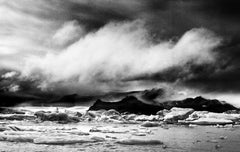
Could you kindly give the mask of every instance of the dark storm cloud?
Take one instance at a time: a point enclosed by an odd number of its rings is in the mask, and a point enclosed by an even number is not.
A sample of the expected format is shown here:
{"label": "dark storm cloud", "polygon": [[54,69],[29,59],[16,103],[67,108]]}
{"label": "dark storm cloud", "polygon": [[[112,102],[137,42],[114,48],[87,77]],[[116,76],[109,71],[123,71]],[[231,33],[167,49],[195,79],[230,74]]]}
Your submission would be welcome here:
{"label": "dark storm cloud", "polygon": [[223,17],[229,17],[233,18],[238,16],[240,15],[240,11],[239,8],[240,2],[237,0],[212,0],[210,1],[206,0],[202,0],[198,1],[190,0],[194,3],[198,3],[199,5],[199,9],[200,11],[204,11],[206,13],[212,13],[216,15],[221,15]]}
{"label": "dark storm cloud", "polygon": [[240,89],[239,84],[240,86],[240,63],[239,58],[240,60],[239,49],[240,49],[239,45],[234,47],[234,45],[230,47],[229,46],[219,51],[223,51],[225,53],[221,53],[215,65],[209,65],[205,67],[199,71],[195,72],[197,71],[191,70],[194,72],[192,72],[194,76],[192,78],[185,80],[185,83],[190,86],[195,87],[197,86],[206,91],[211,91],[228,92],[239,93]]}
{"label": "dark storm cloud", "polygon": [[[121,0],[117,1],[111,0],[102,0],[98,1],[94,0],[71,0],[67,1],[51,0],[52,1],[42,0],[38,2],[22,0],[21,2],[15,1],[7,2],[7,6],[19,12],[36,16],[43,19],[60,21],[65,20],[76,20],[83,24],[85,24],[87,28],[92,29],[99,28],[111,21],[117,21],[132,20],[140,18],[148,21],[147,23],[150,29],[161,37],[168,36],[168,38],[174,36],[179,36],[191,28],[200,27],[206,27],[220,33],[225,33],[228,35],[236,35],[235,30],[238,30],[239,21],[238,18],[240,17],[239,2],[236,0],[170,0],[163,0]],[[26,9],[27,5],[31,6]]]}
{"label": "dark storm cloud", "polygon": [[240,92],[240,86],[239,88],[240,80],[239,78],[240,74],[240,27],[240,1],[234,0],[171,0],[161,5],[162,2],[159,2],[159,5],[154,5],[155,6],[151,13],[146,15],[146,20],[148,20],[149,26],[153,33],[162,39],[178,37],[186,31],[195,27],[203,27],[215,32],[219,36],[223,38],[222,46],[214,50],[218,55],[215,63],[213,64],[198,65],[190,64],[180,67],[172,67],[163,71],[151,74],[137,76],[129,79],[144,80],[149,80],[166,82],[179,83],[206,91],[235,92]]}
{"label": "dark storm cloud", "polygon": [[202,68],[198,71],[194,70],[196,69],[191,70],[194,76],[186,80],[185,79],[186,84],[194,87],[199,87],[206,91],[234,92],[240,92],[240,86],[239,88],[240,80],[239,78],[240,74],[240,52],[239,54],[240,46],[240,8],[240,1],[234,0],[222,0],[204,1],[204,0],[200,2],[199,1],[197,6],[193,7],[194,11],[199,13],[201,17],[201,21],[202,25],[222,36],[225,40],[221,47],[215,50],[219,55],[216,61],[215,65],[210,65]]}
{"label": "dark storm cloud", "polygon": [[236,35],[237,37],[236,31],[239,31],[239,26],[240,22],[239,20],[240,14],[239,12],[240,2],[233,0],[211,0],[213,1],[205,0],[171,0],[164,3],[159,0],[159,5],[155,5],[155,9],[152,10],[152,13],[148,13],[146,18],[152,26],[151,28],[161,36],[163,34],[167,37],[179,36],[186,31],[192,28],[197,27],[205,27],[219,34],[224,34],[222,35],[231,37]]}

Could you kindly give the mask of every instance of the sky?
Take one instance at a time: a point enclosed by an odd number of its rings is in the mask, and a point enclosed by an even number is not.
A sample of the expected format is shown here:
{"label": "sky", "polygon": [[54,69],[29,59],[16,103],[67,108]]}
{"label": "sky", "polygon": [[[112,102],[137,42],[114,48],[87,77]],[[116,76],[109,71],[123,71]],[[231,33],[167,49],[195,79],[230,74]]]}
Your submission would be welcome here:
{"label": "sky", "polygon": [[225,93],[238,94],[240,90],[240,55],[239,51],[240,47],[240,9],[240,2],[235,0],[138,0],[40,0],[0,0],[0,87],[11,92],[32,92],[36,91],[64,93],[95,94],[114,91],[121,91],[138,90],[155,87],[169,87],[181,90],[191,90],[195,92],[221,94]]}

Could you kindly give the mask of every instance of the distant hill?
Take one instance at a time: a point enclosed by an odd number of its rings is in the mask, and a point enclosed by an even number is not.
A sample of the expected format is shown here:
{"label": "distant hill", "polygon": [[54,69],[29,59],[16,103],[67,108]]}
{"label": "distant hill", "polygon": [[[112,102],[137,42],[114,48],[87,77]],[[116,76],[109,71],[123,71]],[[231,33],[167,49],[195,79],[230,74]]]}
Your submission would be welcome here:
{"label": "distant hill", "polygon": [[97,110],[106,109],[104,110],[114,109],[120,112],[127,112],[141,114],[145,114],[149,115],[152,114],[156,114],[157,111],[164,109],[171,109],[172,107],[191,108],[197,111],[201,111],[218,112],[218,113],[223,112],[230,110],[238,110],[238,108],[234,107],[234,106],[222,101],[205,99],[205,98],[198,96],[200,97],[192,98],[188,98],[183,100],[175,101],[168,101],[161,103],[157,105],[153,105],[147,104],[139,100],[135,97],[131,96],[128,96],[123,99],[117,102],[106,102],[99,100],[98,100],[88,109],[91,110]]}
{"label": "distant hill", "polygon": [[160,110],[164,109],[162,106],[152,105],[144,103],[136,98],[137,97],[132,96],[128,96],[118,102],[106,102],[99,100],[98,100],[88,109],[91,110],[97,110],[104,109],[108,110],[110,109],[114,109],[122,113],[122,112],[126,112],[140,114],[145,114],[149,115],[154,113],[155,114]]}
{"label": "distant hill", "polygon": [[203,111],[216,112],[221,113],[219,112],[224,112],[230,110],[235,110],[239,109],[233,106],[234,105],[229,104],[224,101],[220,101],[215,99],[214,100],[206,99],[200,96],[199,96],[195,98],[188,98],[183,100],[171,101],[164,102],[162,103],[165,109],[169,109],[173,107],[188,108],[192,108],[197,111]]}

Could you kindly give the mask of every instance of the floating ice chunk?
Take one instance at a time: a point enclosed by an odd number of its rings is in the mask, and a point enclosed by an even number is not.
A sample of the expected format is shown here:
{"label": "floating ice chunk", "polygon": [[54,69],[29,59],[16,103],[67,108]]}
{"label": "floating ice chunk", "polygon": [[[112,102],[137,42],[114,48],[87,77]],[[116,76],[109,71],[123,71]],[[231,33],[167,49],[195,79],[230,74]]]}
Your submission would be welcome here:
{"label": "floating ice chunk", "polygon": [[41,144],[54,145],[58,145],[73,144],[82,143],[95,142],[94,140],[87,138],[74,138],[66,137],[68,138],[62,137],[55,137],[47,138],[42,137],[34,139],[33,143],[34,142],[36,144]]}
{"label": "floating ice chunk", "polygon": [[162,141],[158,140],[154,140],[148,139],[150,140],[145,139],[147,140],[139,139],[124,139],[117,141],[117,143],[127,145],[162,145],[163,143]]}
{"label": "floating ice chunk", "polygon": [[208,118],[198,118],[200,119],[189,122],[192,124],[203,125],[215,125],[219,124],[217,125],[233,124],[233,121],[225,119]]}
{"label": "floating ice chunk", "polygon": [[194,112],[194,110],[190,108],[178,108],[174,107],[170,110],[171,111],[164,116],[164,121],[174,123],[172,122],[177,122],[178,120],[182,120],[187,118],[190,114]]}
{"label": "floating ice chunk", "polygon": [[160,125],[158,122],[153,122],[148,121],[144,122],[141,126],[146,127],[156,127]]}

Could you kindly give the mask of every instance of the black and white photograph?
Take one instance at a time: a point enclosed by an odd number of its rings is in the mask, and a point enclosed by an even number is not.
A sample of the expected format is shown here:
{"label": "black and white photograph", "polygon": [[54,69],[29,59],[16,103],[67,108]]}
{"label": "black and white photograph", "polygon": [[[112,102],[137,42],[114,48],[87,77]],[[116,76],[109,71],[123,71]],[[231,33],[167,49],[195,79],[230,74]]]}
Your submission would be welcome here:
{"label": "black and white photograph", "polygon": [[0,0],[0,152],[240,152],[240,0],[234,0]]}

